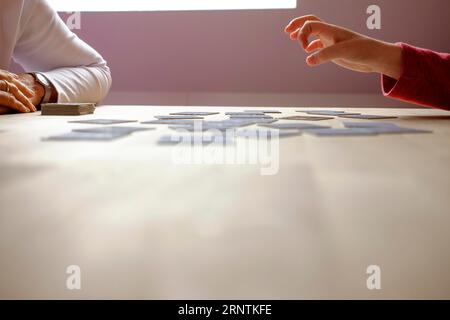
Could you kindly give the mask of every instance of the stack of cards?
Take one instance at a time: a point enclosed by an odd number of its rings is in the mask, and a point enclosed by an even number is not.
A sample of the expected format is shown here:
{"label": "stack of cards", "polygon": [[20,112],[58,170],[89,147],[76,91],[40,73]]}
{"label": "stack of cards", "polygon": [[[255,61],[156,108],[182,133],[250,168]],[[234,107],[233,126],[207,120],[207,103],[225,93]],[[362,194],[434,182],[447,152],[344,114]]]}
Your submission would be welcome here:
{"label": "stack of cards", "polygon": [[95,110],[95,104],[89,103],[49,103],[41,105],[41,115],[50,115],[71,116],[93,114]]}

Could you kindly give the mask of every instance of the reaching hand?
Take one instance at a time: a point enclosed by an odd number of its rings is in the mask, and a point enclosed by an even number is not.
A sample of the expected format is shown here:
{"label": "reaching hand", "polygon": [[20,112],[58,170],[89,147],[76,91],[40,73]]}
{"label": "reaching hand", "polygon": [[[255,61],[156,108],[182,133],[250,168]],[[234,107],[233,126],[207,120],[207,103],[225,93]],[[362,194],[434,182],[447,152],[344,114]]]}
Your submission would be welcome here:
{"label": "reaching hand", "polygon": [[[401,48],[397,45],[380,41],[332,24],[325,23],[315,16],[310,15],[297,18],[291,21],[284,31],[289,34],[291,40],[299,41],[304,50],[310,54],[306,61],[309,66],[316,66],[331,61],[338,65],[348,69],[360,72],[376,72],[385,74],[395,79],[399,79],[402,73],[401,52]],[[310,42],[310,37],[314,37],[318,38]]]}

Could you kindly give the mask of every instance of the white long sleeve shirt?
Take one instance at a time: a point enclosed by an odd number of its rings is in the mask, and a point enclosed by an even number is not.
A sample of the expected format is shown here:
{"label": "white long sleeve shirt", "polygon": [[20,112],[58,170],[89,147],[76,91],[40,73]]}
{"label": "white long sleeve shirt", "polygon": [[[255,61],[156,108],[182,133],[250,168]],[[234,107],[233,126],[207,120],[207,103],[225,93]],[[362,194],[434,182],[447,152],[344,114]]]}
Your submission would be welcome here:
{"label": "white long sleeve shirt", "polygon": [[72,33],[58,15],[45,0],[0,0],[0,69],[8,70],[12,59],[18,63],[28,72],[41,72],[51,81],[58,91],[58,102],[100,102],[107,94],[111,85],[111,74],[106,62],[95,50]]}

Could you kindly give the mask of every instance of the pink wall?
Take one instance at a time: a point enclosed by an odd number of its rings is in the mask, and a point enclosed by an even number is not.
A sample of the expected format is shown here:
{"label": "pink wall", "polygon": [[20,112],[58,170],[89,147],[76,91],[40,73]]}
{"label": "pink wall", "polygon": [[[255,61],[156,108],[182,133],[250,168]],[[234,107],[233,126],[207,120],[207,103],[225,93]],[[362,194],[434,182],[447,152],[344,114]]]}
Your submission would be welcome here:
{"label": "pink wall", "polygon": [[[359,93],[379,92],[378,77],[348,72],[331,65],[312,70],[304,65],[304,55],[295,43],[288,41],[282,30],[286,23],[293,17],[309,13],[314,13],[331,22],[344,25],[364,33],[390,41],[403,41],[441,51],[450,51],[450,0],[300,0],[299,8],[294,10],[253,11],[111,13],[84,13],[82,17],[82,29],[76,33],[99,50],[109,62],[113,72],[113,91],[168,92],[235,92],[298,93],[307,92],[334,93],[338,92]],[[371,4],[379,4],[382,9],[382,31],[368,31],[365,26],[367,6]]]}

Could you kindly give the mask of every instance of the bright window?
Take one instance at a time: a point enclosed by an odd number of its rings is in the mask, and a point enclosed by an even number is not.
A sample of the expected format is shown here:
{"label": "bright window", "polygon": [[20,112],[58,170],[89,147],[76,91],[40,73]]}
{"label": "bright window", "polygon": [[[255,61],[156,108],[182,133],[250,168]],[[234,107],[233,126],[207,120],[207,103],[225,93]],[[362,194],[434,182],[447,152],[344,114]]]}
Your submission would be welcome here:
{"label": "bright window", "polygon": [[297,0],[48,0],[56,10],[61,11],[167,11],[190,10],[224,10],[247,9],[271,9],[294,8],[296,7]]}

